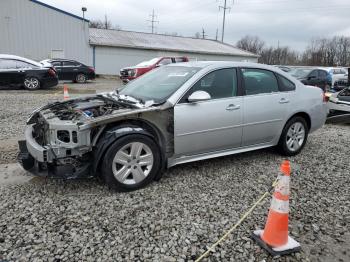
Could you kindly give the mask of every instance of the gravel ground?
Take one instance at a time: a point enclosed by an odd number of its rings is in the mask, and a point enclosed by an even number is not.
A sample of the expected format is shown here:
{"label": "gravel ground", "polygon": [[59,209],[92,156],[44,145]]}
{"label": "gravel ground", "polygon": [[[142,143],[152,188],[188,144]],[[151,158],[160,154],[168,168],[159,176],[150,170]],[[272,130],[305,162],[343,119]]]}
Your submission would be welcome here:
{"label": "gravel ground", "polygon": [[[282,158],[272,150],[268,149],[178,166],[168,170],[160,182],[156,182],[144,189],[129,193],[113,193],[96,180],[83,180],[65,181],[49,179],[33,179],[25,183],[0,185],[0,258],[12,261],[150,261],[192,261],[204,251],[206,247],[213,243],[231,227],[250,206],[271,184],[277,175]],[[215,261],[350,261],[350,234],[348,228],[350,222],[349,163],[350,125],[326,125],[325,127],[312,134],[304,150],[300,155],[290,158],[293,165],[291,200],[290,205],[290,234],[302,244],[302,252],[274,259],[270,257],[251,240],[250,235],[254,229],[263,228],[269,205],[269,200],[260,205],[248,219],[212,254],[208,260]],[[24,120],[30,108],[49,98],[48,94],[34,94],[24,98],[14,93],[0,93],[2,113],[1,123],[6,119],[6,126],[1,125],[1,139],[10,138],[9,129],[13,137],[21,135]],[[21,108],[22,113],[9,110],[17,100],[16,108]],[[7,165],[1,165],[6,171]]]}

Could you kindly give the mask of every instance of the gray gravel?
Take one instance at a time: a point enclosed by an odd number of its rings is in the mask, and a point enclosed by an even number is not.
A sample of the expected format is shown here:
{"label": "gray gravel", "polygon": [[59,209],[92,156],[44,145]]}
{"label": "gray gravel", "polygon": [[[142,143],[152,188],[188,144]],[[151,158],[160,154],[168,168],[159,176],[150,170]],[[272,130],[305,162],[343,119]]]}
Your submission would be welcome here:
{"label": "gray gravel", "polygon": [[[82,180],[66,181],[47,179],[33,179],[27,183],[4,185],[0,186],[0,258],[12,261],[45,261],[191,261],[204,252],[206,247],[215,242],[226,230],[230,228],[249,207],[270,185],[277,175],[282,157],[269,149],[193,163],[175,167],[166,172],[161,181],[153,184],[144,189],[129,193],[117,193],[109,191],[104,185],[94,180]],[[349,165],[350,125],[328,125],[311,135],[303,153],[291,159],[293,166],[290,221],[290,234],[302,244],[302,252],[276,259],[274,261],[350,261],[350,234],[348,228],[350,221]],[[253,230],[264,226],[269,204],[269,200],[256,209],[252,215],[212,254],[209,261],[272,261],[270,257],[251,240],[250,236]],[[13,129],[16,136],[20,134],[13,124]],[[1,132],[5,130],[1,124]],[[35,103],[28,99],[28,103]]]}

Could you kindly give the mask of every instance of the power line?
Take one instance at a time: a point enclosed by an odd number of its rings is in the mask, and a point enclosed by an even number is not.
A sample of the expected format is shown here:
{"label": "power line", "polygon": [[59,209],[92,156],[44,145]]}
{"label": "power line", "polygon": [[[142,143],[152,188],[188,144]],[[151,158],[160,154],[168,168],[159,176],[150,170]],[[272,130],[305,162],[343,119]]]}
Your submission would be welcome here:
{"label": "power line", "polygon": [[222,35],[221,42],[223,42],[224,38],[225,21],[226,15],[226,10],[230,10],[231,8],[232,7],[227,7],[227,0],[224,0],[224,6],[219,6],[219,10],[223,9],[223,15],[222,30]]}
{"label": "power line", "polygon": [[146,20],[151,23],[151,27],[150,25],[152,33],[152,35],[155,31],[155,23],[159,23],[160,22],[154,19],[158,16],[155,15],[154,8],[151,15],[149,15],[151,18],[151,20]]}

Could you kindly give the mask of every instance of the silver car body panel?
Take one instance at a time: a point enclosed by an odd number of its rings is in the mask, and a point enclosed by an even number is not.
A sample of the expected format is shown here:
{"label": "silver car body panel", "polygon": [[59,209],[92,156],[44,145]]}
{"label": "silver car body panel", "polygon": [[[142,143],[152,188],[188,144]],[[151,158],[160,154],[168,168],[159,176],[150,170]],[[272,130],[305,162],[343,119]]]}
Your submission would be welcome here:
{"label": "silver car body panel", "polygon": [[[138,104],[133,108],[121,108],[111,113],[82,121],[63,121],[50,115],[50,111],[46,106],[36,110],[34,114],[44,114],[49,125],[47,137],[49,145],[41,146],[34,140],[32,126],[28,123],[26,133],[27,148],[36,160],[43,162],[51,162],[56,158],[63,158],[67,156],[67,149],[71,156],[81,156],[85,153],[91,152],[107,125],[123,121],[145,121],[155,127],[163,136],[165,145],[164,145],[168,167],[183,163],[248,151],[273,146],[277,144],[283,128],[288,120],[294,115],[300,113],[306,113],[311,119],[310,133],[319,128],[326,122],[327,108],[322,98],[323,94],[320,88],[305,86],[300,82],[283,71],[275,67],[260,64],[237,62],[189,62],[181,64],[181,66],[200,67],[201,69],[168,98],[161,106],[150,103],[146,105]],[[283,76],[295,84],[295,91],[264,94],[217,99],[192,103],[178,103],[183,95],[198,81],[205,75],[212,71],[223,68],[254,68],[270,70]],[[78,136],[78,143],[73,142],[65,143],[57,139],[57,130],[67,130],[70,134],[76,130]]]}

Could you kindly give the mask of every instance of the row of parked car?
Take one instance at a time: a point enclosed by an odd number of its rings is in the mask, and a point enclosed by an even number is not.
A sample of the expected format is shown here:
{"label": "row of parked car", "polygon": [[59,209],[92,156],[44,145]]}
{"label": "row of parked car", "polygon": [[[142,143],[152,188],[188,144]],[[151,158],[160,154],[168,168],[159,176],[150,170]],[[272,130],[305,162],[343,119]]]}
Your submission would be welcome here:
{"label": "row of parked car", "polygon": [[95,79],[95,69],[73,60],[61,59],[56,59],[44,60],[40,62],[37,62],[33,60],[13,55],[0,54],[0,87],[11,88],[16,88],[23,87],[29,90],[36,90],[40,88],[46,88],[55,86],[58,84],[58,80],[68,80],[80,83],[83,83],[90,79]]}
{"label": "row of parked car", "polygon": [[286,66],[276,66],[286,72],[287,72],[298,79],[303,83],[307,85],[317,86],[321,88],[325,91],[337,92],[349,86],[349,81],[348,77],[349,73],[349,69],[341,67],[310,67],[300,66],[296,67]]}

